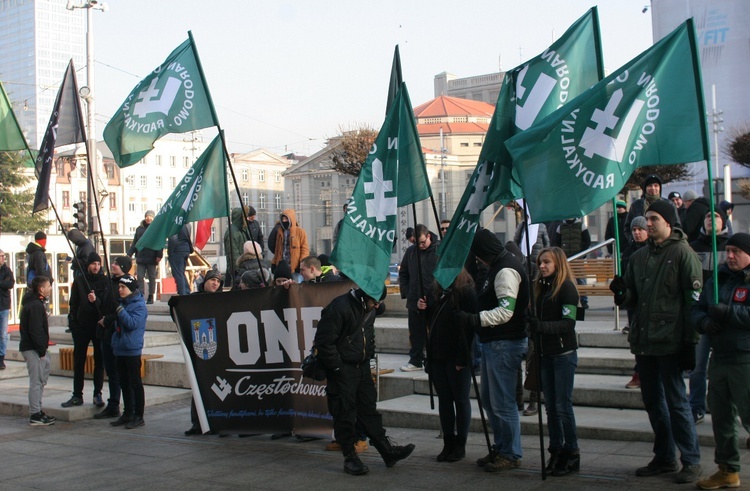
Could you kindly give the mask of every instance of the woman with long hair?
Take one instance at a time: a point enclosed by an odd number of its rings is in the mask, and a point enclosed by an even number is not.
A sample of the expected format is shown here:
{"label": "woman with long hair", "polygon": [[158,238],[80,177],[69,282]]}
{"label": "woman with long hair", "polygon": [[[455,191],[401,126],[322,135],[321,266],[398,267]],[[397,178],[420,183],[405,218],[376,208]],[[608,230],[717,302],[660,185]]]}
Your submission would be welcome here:
{"label": "woman with long hair", "polygon": [[529,317],[529,330],[537,338],[541,356],[541,370],[542,390],[546,407],[550,457],[546,469],[552,476],[562,476],[579,471],[580,459],[572,400],[575,370],[577,366],[576,313],[579,298],[574,277],[568,265],[565,253],[558,246],[542,250],[537,258],[539,272],[534,282],[535,304],[535,316]]}
{"label": "woman with long hair", "polygon": [[470,394],[472,362],[471,349],[474,332],[460,328],[453,319],[453,312],[457,310],[474,313],[478,312],[478,300],[472,276],[463,268],[452,284],[450,288],[443,290],[436,281],[433,296],[420,298],[417,303],[418,310],[427,310],[430,328],[428,339],[428,355],[426,369],[431,376],[439,401],[439,415],[444,442],[444,447],[436,458],[438,462],[455,462],[464,458],[471,416]]}

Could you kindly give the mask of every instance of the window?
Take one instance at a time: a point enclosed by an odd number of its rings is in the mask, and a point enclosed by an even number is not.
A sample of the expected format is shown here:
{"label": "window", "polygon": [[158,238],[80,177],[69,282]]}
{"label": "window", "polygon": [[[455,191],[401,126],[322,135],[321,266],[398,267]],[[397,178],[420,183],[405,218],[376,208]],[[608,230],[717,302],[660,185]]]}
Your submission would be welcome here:
{"label": "window", "polygon": [[274,175],[274,179],[276,183],[279,183],[281,180],[281,172],[279,171],[275,171]]}
{"label": "window", "polygon": [[241,173],[241,177],[242,181],[248,181],[248,170],[246,169],[242,169]]}
{"label": "window", "polygon": [[116,193],[114,192],[110,192],[109,195],[109,203],[110,209],[114,209],[113,210],[117,208],[117,204]]}
{"label": "window", "polygon": [[261,182],[265,182],[265,170],[262,170],[262,169],[258,171],[258,181]]}
{"label": "window", "polygon": [[70,195],[69,191],[63,191],[62,195],[63,203],[63,208],[70,208]]}
{"label": "window", "polygon": [[161,209],[163,205],[162,201],[158,201],[157,203],[156,212],[158,213]]}
{"label": "window", "polygon": [[157,166],[161,166],[162,164],[162,160],[160,155],[156,155],[155,158],[155,162]]}
{"label": "window", "polygon": [[277,194],[274,195],[274,201],[275,209],[277,210],[281,209],[281,195],[277,193]]}
{"label": "window", "polygon": [[146,187],[147,185],[147,176],[143,175],[141,175],[140,178],[140,183],[141,187]]}
{"label": "window", "polygon": [[130,186],[134,186],[135,182],[135,176],[131,175],[128,175],[125,180],[126,184]]}
{"label": "window", "polygon": [[140,211],[145,214],[145,213],[147,210],[147,204],[145,203],[141,203],[140,207]]}
{"label": "window", "polygon": [[136,208],[135,203],[131,202],[129,203],[128,204],[128,212],[135,212],[136,210]]}
{"label": "window", "polygon": [[467,147],[469,146],[468,142],[461,142],[460,145],[462,147]]}
{"label": "window", "polygon": [[170,163],[170,167],[175,168],[176,166],[176,157],[174,156],[170,156],[169,159]]}
{"label": "window", "polygon": [[88,177],[87,176],[87,166],[82,164],[81,164],[77,166],[79,173],[79,177],[84,178]]}
{"label": "window", "polygon": [[86,191],[80,191],[79,194],[79,201],[81,201],[86,202],[87,200],[86,195]]}
{"label": "window", "polygon": [[475,147],[482,147],[482,142],[474,142],[473,145]]}
{"label": "window", "polygon": [[173,176],[169,178],[170,180],[170,188],[175,188],[176,186],[176,177]]}
{"label": "window", "polygon": [[243,205],[248,206],[249,204],[249,198],[248,193],[243,193],[242,195],[242,199]]}
{"label": "window", "polygon": [[156,176],[155,179],[155,184],[156,188],[161,188],[162,186],[162,176]]}
{"label": "window", "polygon": [[116,235],[118,234],[118,230],[117,223],[115,222],[111,222],[110,225],[110,234],[112,235]]}
{"label": "window", "polygon": [[184,158],[183,156],[183,166],[184,168],[188,168],[190,165],[190,161],[189,157],[185,156]]}
{"label": "window", "polygon": [[266,197],[265,193],[261,193],[260,195],[259,193],[259,208],[262,209],[266,209]]}
{"label": "window", "polygon": [[211,232],[209,242],[215,243],[216,241],[216,227],[214,226],[211,227]]}
{"label": "window", "polygon": [[106,164],[105,166],[105,170],[107,174],[107,178],[110,180],[114,179],[115,177],[114,165],[112,164]]}

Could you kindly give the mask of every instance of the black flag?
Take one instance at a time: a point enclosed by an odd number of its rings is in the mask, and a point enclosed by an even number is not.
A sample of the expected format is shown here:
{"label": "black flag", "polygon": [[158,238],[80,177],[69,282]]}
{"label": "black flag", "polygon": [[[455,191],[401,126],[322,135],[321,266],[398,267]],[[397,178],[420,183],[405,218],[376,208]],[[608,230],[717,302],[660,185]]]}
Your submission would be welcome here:
{"label": "black flag", "polygon": [[50,176],[55,147],[86,141],[86,136],[73,60],[71,59],[67,67],[63,81],[58,92],[53,110],[35,163],[38,180],[33,209],[33,213],[48,209]]}

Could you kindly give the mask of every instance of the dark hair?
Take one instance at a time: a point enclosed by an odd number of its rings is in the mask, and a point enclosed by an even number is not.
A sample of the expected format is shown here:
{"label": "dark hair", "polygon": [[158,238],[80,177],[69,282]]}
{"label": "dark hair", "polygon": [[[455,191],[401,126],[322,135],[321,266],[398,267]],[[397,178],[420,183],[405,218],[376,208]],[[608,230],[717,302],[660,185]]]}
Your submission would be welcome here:
{"label": "dark hair", "polygon": [[415,228],[414,235],[415,239],[418,241],[420,236],[425,236],[429,237],[430,232],[429,231],[429,230],[425,225],[421,224],[417,224]]}
{"label": "dark hair", "polygon": [[[452,292],[450,300],[452,306],[460,309],[460,304],[463,297],[464,288],[475,288],[475,283],[470,273],[463,266],[461,270],[458,274],[451,285],[451,292]],[[433,286],[433,292],[434,298],[438,299],[442,295],[444,290],[436,280]]]}
{"label": "dark hair", "polygon": [[31,286],[32,291],[37,294],[39,293],[39,288],[45,283],[51,283],[51,279],[49,277],[42,275],[38,275],[40,276],[36,276],[32,279]]}

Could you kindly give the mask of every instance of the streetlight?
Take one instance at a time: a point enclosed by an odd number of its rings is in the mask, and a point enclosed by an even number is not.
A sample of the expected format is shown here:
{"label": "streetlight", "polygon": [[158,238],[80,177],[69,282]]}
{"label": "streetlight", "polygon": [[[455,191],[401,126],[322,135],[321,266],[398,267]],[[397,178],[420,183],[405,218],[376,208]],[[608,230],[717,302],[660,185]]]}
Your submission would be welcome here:
{"label": "streetlight", "polygon": [[[716,185],[716,196],[715,198],[718,202],[718,186],[720,165],[719,164],[719,133],[724,131],[724,127],[719,125],[724,122],[723,115],[723,111],[717,110],[716,101],[716,87],[714,83],[712,86],[712,112],[708,114],[711,118],[711,123],[713,124],[714,142],[715,164],[716,171],[714,177]],[[726,164],[724,170],[724,199],[731,202],[731,175],[729,169],[729,164]]]}
{"label": "streetlight", "polygon": [[98,212],[98,206],[94,188],[98,175],[97,168],[95,122],[94,83],[94,50],[93,27],[93,10],[100,10],[104,12],[109,10],[108,3],[95,0],[87,0],[80,4],[69,0],[66,6],[66,10],[87,9],[87,42],[86,46],[87,70],[87,85],[79,88],[79,95],[86,101],[87,113],[87,131],[88,135],[87,150],[90,176],[87,180],[87,194],[89,229],[94,237],[95,244],[98,244],[99,225],[94,214]]}

